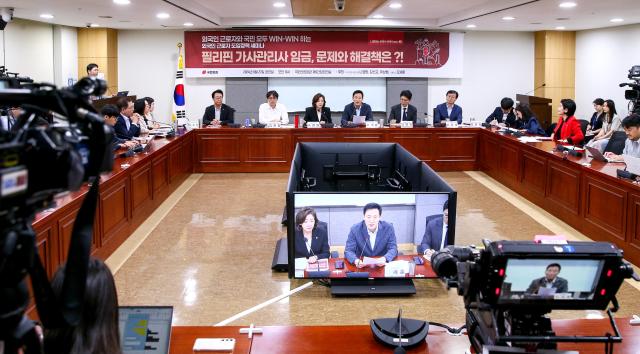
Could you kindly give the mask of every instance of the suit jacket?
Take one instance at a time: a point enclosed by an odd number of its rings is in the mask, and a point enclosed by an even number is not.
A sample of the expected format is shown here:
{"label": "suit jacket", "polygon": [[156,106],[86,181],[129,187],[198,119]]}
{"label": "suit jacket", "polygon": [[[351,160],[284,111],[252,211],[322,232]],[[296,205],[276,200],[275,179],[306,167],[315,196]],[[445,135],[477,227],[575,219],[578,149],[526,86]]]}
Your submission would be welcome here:
{"label": "suit jacket", "polygon": [[590,120],[591,130],[596,130],[601,129],[603,124],[603,120],[605,116],[604,112],[599,115],[598,116],[598,112],[594,112]]}
{"label": "suit jacket", "polygon": [[[350,103],[345,106],[343,112],[341,120],[341,125],[345,125],[349,122],[351,122],[354,115],[355,115],[356,111],[354,103]],[[360,116],[366,116],[366,121],[372,121],[373,119],[372,111],[371,107],[367,104],[363,102],[360,111]]]}
{"label": "suit jacket", "polygon": [[[319,121],[318,118],[316,111],[314,107],[307,107],[305,111],[304,120],[306,122],[312,122]],[[322,115],[324,121],[327,123],[332,123],[331,117],[331,113],[330,108],[326,107],[323,107],[321,117]]]}
{"label": "suit jacket", "polygon": [[139,125],[135,125],[131,121],[129,129],[127,129],[125,119],[127,119],[120,114],[117,119],[117,121],[114,127],[114,130],[117,137],[126,140],[130,140],[134,137],[140,136],[140,129]]}
{"label": "suit jacket", "polygon": [[295,241],[294,245],[295,249],[295,258],[302,258],[300,257],[308,258],[315,255],[319,258],[317,259],[329,258],[330,254],[330,250],[328,242],[328,237],[326,229],[317,227],[312,231],[311,248],[312,252],[308,252],[304,239],[303,231],[296,229],[295,234]]}
{"label": "suit jacket", "polygon": [[[402,118],[402,111],[401,106],[402,105],[399,104],[392,106],[390,115],[389,116],[389,122],[393,119],[395,119],[397,123],[401,122]],[[415,106],[409,104],[407,108],[407,117],[406,121],[411,121],[415,124],[417,121],[417,110]]]}
{"label": "suit jacket", "polygon": [[434,118],[434,124],[437,124],[444,120],[448,118],[452,121],[457,121],[460,125],[462,122],[462,108],[454,103],[450,117],[448,114],[447,107],[447,103],[442,103],[436,107]]}
{"label": "suit jacket", "polygon": [[119,138],[116,136],[114,134],[111,142],[113,150],[114,151],[120,149],[120,145],[125,143],[127,141]]}
{"label": "suit jacket", "polygon": [[388,263],[397,257],[397,244],[394,229],[392,225],[384,221],[380,221],[378,227],[375,244],[372,250],[366,225],[364,221],[352,225],[345,246],[345,257],[349,262],[353,264],[357,258],[362,256],[373,257],[379,257],[384,256]]}
{"label": "suit jacket", "polygon": [[[220,122],[228,124],[230,123],[234,123],[234,114],[235,110],[226,104],[222,104],[221,107],[220,118]],[[209,125],[215,118],[215,106],[211,105],[206,108],[203,117],[203,125]]]}
{"label": "suit jacket", "polygon": [[[425,233],[421,242],[416,251],[421,254],[429,249],[440,250],[440,246],[442,242],[443,220],[443,216],[439,216],[429,220],[428,219],[425,230]],[[447,239],[445,234],[445,241],[444,245],[447,246]]]}
{"label": "suit jacket", "polygon": [[[502,107],[496,107],[492,113],[487,117],[486,122],[486,123],[490,123],[492,120],[496,119],[499,123],[503,123],[503,112],[501,108]],[[512,109],[511,112],[507,114],[507,119],[505,123],[508,127],[516,127],[516,117]]]}
{"label": "suit jacket", "polygon": [[[538,294],[538,289],[545,286],[545,277],[541,277],[533,280],[525,292],[529,294]],[[557,276],[551,288],[556,288],[556,293],[564,293],[568,292],[568,281],[565,279]]]}
{"label": "suit jacket", "polygon": [[529,120],[524,126],[528,134],[539,135],[544,135],[546,134],[544,130],[540,125],[536,117],[532,116]]}

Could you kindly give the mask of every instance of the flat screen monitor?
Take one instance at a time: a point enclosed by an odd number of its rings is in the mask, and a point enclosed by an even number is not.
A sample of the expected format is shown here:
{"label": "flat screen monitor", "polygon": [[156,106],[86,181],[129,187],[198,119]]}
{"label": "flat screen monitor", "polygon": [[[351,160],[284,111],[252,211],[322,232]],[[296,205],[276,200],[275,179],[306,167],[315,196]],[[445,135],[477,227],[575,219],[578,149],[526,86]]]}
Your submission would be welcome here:
{"label": "flat screen monitor", "polygon": [[[424,255],[426,250],[439,249],[455,241],[455,195],[450,199],[450,193],[410,192],[364,193],[291,193],[288,201],[292,217],[288,218],[289,273],[294,278],[409,278],[436,277]],[[446,203],[447,217],[442,213]]]}
{"label": "flat screen monitor", "polygon": [[552,302],[574,300],[589,302],[594,299],[594,294],[604,261],[600,259],[518,259],[512,258],[507,260],[505,271],[505,276],[500,295],[498,299],[498,304],[518,304],[532,302]]}
{"label": "flat screen monitor", "polygon": [[122,351],[125,354],[165,354],[169,352],[169,345],[170,341],[173,310],[173,306],[121,306],[119,309],[119,329]]}

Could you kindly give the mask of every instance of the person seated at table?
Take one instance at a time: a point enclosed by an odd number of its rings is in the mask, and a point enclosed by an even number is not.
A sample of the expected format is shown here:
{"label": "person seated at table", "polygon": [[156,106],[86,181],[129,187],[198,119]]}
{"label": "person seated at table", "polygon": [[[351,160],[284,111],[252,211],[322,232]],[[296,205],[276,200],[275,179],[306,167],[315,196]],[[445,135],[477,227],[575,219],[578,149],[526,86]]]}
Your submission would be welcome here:
{"label": "person seated at table", "polygon": [[[103,106],[101,110],[102,115],[106,124],[113,128],[115,126],[119,112],[116,106],[111,104],[106,104],[108,105]],[[126,149],[134,148],[137,144],[136,142],[119,138],[114,134],[112,140],[113,151],[123,148],[128,148]]]}
{"label": "person seated at table", "polygon": [[327,230],[323,228],[318,228],[319,222],[315,210],[309,207],[304,207],[295,215],[295,258],[307,258],[309,263],[315,263],[319,259],[324,259],[329,258],[330,250],[328,240]]}
{"label": "person seated at table", "polygon": [[508,97],[504,97],[500,102],[500,107],[496,107],[492,113],[486,118],[486,123],[493,125],[504,124],[509,127],[517,128],[516,118],[514,114],[513,109],[514,101]]}
{"label": "person seated at table", "polygon": [[540,278],[534,279],[524,293],[529,294],[539,294],[541,288],[555,289],[552,293],[564,293],[568,292],[568,281],[565,279],[557,276],[561,270],[561,265],[557,263],[552,263],[547,266],[545,272],[545,276]]}
{"label": "person seated at table", "polygon": [[[87,269],[85,291],[81,306],[82,310],[78,325],[71,327],[66,327],[59,329],[44,329],[44,353],[121,353],[119,329],[118,299],[113,275],[105,263],[97,258],[90,258]],[[58,298],[62,297],[66,265],[61,265],[54,275],[51,284],[52,291]]]}
{"label": "person seated at table", "polygon": [[596,148],[603,153],[610,139],[614,132],[619,131],[624,131],[621,120],[617,114],[614,101],[607,99],[603,105],[603,125],[598,134],[589,142],[588,146]]}
{"label": "person seated at table", "polygon": [[341,119],[341,125],[346,126],[348,122],[352,122],[354,116],[365,116],[365,121],[373,121],[373,115],[371,107],[366,103],[363,102],[364,95],[361,90],[355,90],[352,94],[352,103],[346,105],[344,108]]}
{"label": "person seated at table", "polygon": [[365,266],[360,257],[376,257],[376,266],[382,266],[396,258],[398,253],[395,232],[392,224],[380,220],[382,209],[380,205],[376,203],[369,203],[363,207],[364,220],[353,225],[348,235],[345,247],[345,258],[359,269]]}
{"label": "person seated at table", "polygon": [[259,117],[258,121],[263,124],[279,122],[282,124],[289,124],[288,112],[286,106],[283,104],[278,102],[279,96],[276,90],[271,90],[266,93],[267,102],[260,105],[259,108]]}
{"label": "person seated at table", "polygon": [[203,126],[209,126],[207,125],[217,126],[221,124],[227,124],[234,123],[234,114],[235,110],[231,107],[223,103],[222,103],[224,94],[222,90],[217,89],[212,92],[211,96],[213,101],[213,105],[208,106],[205,110],[202,120],[203,122]]}
{"label": "person seated at table", "polygon": [[[640,158],[640,115],[633,113],[621,121],[622,125],[626,134],[627,138],[625,142],[625,146],[623,150],[623,155],[628,155],[633,157]],[[618,161],[624,161],[623,156],[621,155],[617,155],[611,152],[607,152],[603,155],[611,160]]]}
{"label": "person seated at table", "polygon": [[604,101],[602,98],[596,98],[593,102],[595,112],[593,113],[588,125],[587,126],[587,131],[586,136],[590,136],[598,134],[603,124],[604,113],[603,109]]}
{"label": "person seated at table", "polygon": [[309,122],[332,123],[330,107],[326,107],[326,99],[324,95],[320,93],[318,93],[313,96],[312,101],[312,106],[305,109],[304,121]]}
{"label": "person seated at table", "polygon": [[138,116],[133,114],[134,103],[126,97],[123,97],[118,100],[116,104],[120,112],[114,128],[116,136],[122,139],[129,140],[140,135],[140,128],[138,118]]}
{"label": "person seated at table", "polygon": [[448,238],[448,199],[443,205],[443,214],[434,218],[431,218],[427,221],[423,238],[420,245],[418,245],[417,250],[418,254],[423,254],[426,259],[430,260],[434,252],[438,251],[447,246]]}
{"label": "person seated at table", "polygon": [[151,121],[147,121],[147,117],[150,111],[150,105],[145,97],[141,99],[137,99],[134,103],[134,110],[133,115],[136,115],[140,126],[140,134],[148,134],[150,130],[154,129],[159,128],[159,124],[155,123]]}
{"label": "person seated at table", "polygon": [[530,109],[528,104],[524,103],[525,104],[518,104],[515,109],[516,121],[514,125],[516,128],[525,130],[527,134],[536,135],[545,135],[545,132],[540,125],[537,119],[533,114],[533,113]]}
{"label": "person seated at table", "polygon": [[410,104],[412,94],[410,90],[403,90],[400,94],[400,103],[391,107],[391,111],[389,117],[389,124],[393,120],[398,123],[405,121],[411,121],[415,124],[417,121],[417,111],[416,107]]}
{"label": "person seated at table", "polygon": [[553,141],[575,145],[580,145],[584,138],[580,124],[574,115],[576,108],[575,102],[571,99],[562,99],[558,109],[559,119],[552,135],[553,137]]}
{"label": "person seated at table", "polygon": [[440,125],[445,122],[445,120],[455,121],[459,124],[461,124],[463,119],[462,114],[462,108],[455,103],[459,95],[457,91],[453,90],[449,90],[446,94],[446,102],[441,104],[436,107],[434,115],[434,126]]}

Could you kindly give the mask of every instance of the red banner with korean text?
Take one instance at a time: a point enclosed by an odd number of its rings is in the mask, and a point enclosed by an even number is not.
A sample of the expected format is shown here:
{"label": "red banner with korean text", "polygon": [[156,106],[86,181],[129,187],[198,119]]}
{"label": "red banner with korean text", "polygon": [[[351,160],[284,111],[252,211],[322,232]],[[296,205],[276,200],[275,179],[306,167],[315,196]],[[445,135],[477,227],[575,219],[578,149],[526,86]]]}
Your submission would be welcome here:
{"label": "red banner with korean text", "polygon": [[463,35],[459,33],[433,32],[367,31],[186,31],[185,36],[186,70],[189,77],[350,77],[448,77],[453,78],[462,76],[462,49]]}

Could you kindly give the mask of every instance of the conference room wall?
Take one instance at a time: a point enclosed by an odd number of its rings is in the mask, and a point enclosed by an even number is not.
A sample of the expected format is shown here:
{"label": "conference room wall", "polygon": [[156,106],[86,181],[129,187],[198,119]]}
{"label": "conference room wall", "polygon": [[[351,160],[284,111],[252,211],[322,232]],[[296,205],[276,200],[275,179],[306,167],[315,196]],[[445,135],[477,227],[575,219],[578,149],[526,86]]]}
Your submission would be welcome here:
{"label": "conference room wall", "polygon": [[53,34],[53,27],[51,24],[14,18],[6,27],[2,33],[4,40],[0,42],[0,47],[4,56],[3,64],[11,72],[16,72],[23,76],[28,76],[36,81],[54,83],[54,45],[52,40]]}
{"label": "conference room wall", "polygon": [[[180,30],[118,30],[118,81],[120,90],[130,90],[130,95],[149,96],[155,98],[155,118],[161,121],[170,122],[172,111],[173,94],[178,54],[177,43],[184,43],[184,31]],[[217,78],[185,78],[186,113],[188,118],[193,121],[201,119],[206,107],[212,104],[211,92],[217,88],[225,90],[225,79]]]}
{"label": "conference room wall", "polygon": [[627,82],[628,70],[634,65],[640,65],[640,47],[637,40],[640,36],[640,24],[581,31],[577,32],[576,39],[576,60],[575,87],[577,110],[577,117],[586,119],[590,117],[593,111],[592,101],[596,98],[611,99],[616,103],[616,107],[619,115],[625,117],[628,113],[628,101],[624,99],[624,92],[627,88],[620,88],[618,83]]}
{"label": "conference room wall", "polygon": [[78,41],[77,28],[65,26],[55,25],[53,28],[53,37],[54,47],[53,55],[55,84],[60,87],[69,85],[68,84],[71,78],[74,82],[78,80]]}
{"label": "conference room wall", "polygon": [[446,91],[450,89],[456,90],[461,94],[457,102],[463,109],[463,116],[465,121],[469,121],[471,117],[483,120],[488,116],[499,103],[502,97],[511,97],[515,100],[516,94],[531,91],[534,87],[534,34],[530,32],[482,32],[468,31],[464,37],[463,79],[451,79],[429,78],[428,83],[428,93],[429,113],[437,105],[444,102]]}

